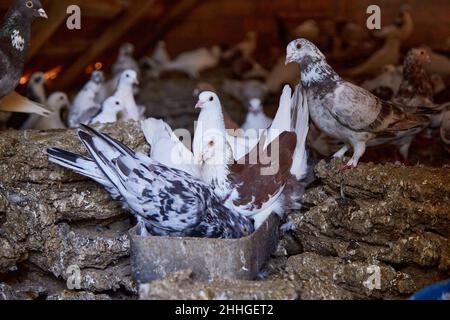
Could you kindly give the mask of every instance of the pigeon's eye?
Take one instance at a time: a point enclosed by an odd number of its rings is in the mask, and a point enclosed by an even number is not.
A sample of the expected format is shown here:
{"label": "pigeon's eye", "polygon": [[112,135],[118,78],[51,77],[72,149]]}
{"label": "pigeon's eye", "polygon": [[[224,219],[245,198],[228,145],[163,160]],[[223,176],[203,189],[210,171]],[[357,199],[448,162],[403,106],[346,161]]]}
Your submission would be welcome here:
{"label": "pigeon's eye", "polygon": [[26,7],[31,9],[31,7],[32,9],[34,5],[32,1],[27,1],[26,3]]}
{"label": "pigeon's eye", "polygon": [[297,49],[301,49],[302,47],[301,43],[297,43],[296,46]]}
{"label": "pigeon's eye", "polygon": [[131,76],[128,74],[125,76],[128,78]]}
{"label": "pigeon's eye", "polygon": [[212,102],[214,99],[213,97],[210,97],[209,100],[210,101]]}
{"label": "pigeon's eye", "polygon": [[213,147],[215,143],[214,142],[212,139],[211,141],[209,141],[208,145],[211,147]]}
{"label": "pigeon's eye", "polygon": [[120,104],[117,100],[115,103],[118,107]]}

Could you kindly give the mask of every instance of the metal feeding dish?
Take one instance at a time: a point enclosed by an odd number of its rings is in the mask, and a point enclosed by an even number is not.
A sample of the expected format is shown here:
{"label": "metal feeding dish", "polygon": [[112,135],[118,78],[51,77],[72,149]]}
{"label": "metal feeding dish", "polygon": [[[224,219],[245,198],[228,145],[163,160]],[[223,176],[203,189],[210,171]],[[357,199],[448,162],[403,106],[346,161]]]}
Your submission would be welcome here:
{"label": "metal feeding dish", "polygon": [[138,283],[147,283],[165,276],[170,273],[186,269],[191,269],[196,278],[202,280],[208,280],[213,278],[250,280],[255,278],[272,253],[276,250],[279,237],[279,217],[272,214],[253,234],[245,238],[235,239],[184,238],[180,237],[143,237],[139,235],[139,230],[137,226],[130,230],[132,276]]}

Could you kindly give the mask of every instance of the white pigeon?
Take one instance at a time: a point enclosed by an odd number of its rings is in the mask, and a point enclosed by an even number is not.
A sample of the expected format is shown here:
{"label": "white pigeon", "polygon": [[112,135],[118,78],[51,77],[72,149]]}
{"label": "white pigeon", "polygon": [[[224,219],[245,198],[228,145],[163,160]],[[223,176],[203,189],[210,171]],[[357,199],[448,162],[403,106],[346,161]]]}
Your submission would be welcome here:
{"label": "white pigeon", "polygon": [[141,107],[137,105],[134,97],[133,86],[135,85],[139,85],[138,76],[135,71],[130,69],[131,70],[125,70],[120,76],[117,88],[113,95],[115,97],[122,101],[123,105],[124,103],[125,110],[123,114],[123,121],[127,121],[132,120],[138,121],[143,119],[143,112]]}
{"label": "white pigeon", "polygon": [[[253,148],[245,158],[234,163],[232,151],[227,139],[223,123],[214,122],[216,127],[202,133],[200,137],[193,136],[200,141],[194,144],[194,157],[201,166],[201,178],[212,186],[216,195],[225,202],[225,206],[243,215],[252,217],[255,221],[255,228],[259,227],[273,211],[281,215],[289,209],[298,208],[298,201],[303,191],[300,182],[306,175],[308,166],[305,145],[309,121],[307,105],[298,88],[291,101],[291,89],[286,87],[280,99],[280,117],[275,119],[271,130],[267,130],[257,147]],[[211,92],[205,92],[199,97],[202,110],[199,119],[203,118],[202,113],[206,114],[208,118],[221,119],[221,106],[217,96]],[[262,160],[261,154],[270,149],[271,158]],[[266,133],[279,129],[279,134],[271,137]],[[283,119],[286,113],[289,120]]]}
{"label": "white pigeon", "polygon": [[168,71],[179,71],[185,73],[194,79],[198,78],[202,71],[216,67],[219,64],[221,55],[221,50],[219,46],[215,46],[211,48],[201,48],[191,51],[182,53],[173,60],[163,66],[161,70]]}
{"label": "white pigeon", "polygon": [[261,129],[265,129],[269,128],[273,120],[267,116],[264,112],[262,104],[260,99],[255,98],[250,100],[249,105],[249,110],[247,114],[246,119],[243,125],[242,124],[242,129],[250,134],[250,136],[254,136],[253,134],[257,132]]}
{"label": "white pigeon", "polygon": [[[37,102],[41,104],[45,104],[47,100],[45,89],[45,77],[44,73],[40,72],[34,72],[31,76],[27,84],[27,95],[26,93],[27,98],[33,101]],[[20,129],[24,130],[33,128],[42,116],[35,114],[30,114],[23,124],[20,127]]]}
{"label": "white pigeon", "polygon": [[54,113],[48,117],[41,117],[34,126],[33,128],[39,130],[62,129],[67,128],[62,119],[62,111],[70,106],[70,102],[66,94],[62,92],[55,92],[50,95],[48,99],[46,104],[49,109]]}
{"label": "white pigeon", "polygon": [[130,69],[136,71],[139,76],[140,70],[139,65],[137,61],[133,57],[134,51],[135,49],[133,44],[129,43],[124,43],[120,48],[118,57],[116,61],[112,67],[112,71],[113,75],[121,74],[124,71]]}
{"label": "white pigeon", "polygon": [[108,98],[103,102],[102,107],[100,113],[93,118],[90,123],[92,124],[99,123],[114,123],[118,121],[121,114],[125,111],[125,107],[123,103],[119,98],[113,96]]}
{"label": "white pigeon", "polygon": [[[162,120],[160,120],[153,118],[149,118],[141,122],[141,127],[147,141],[151,148],[149,156],[153,159],[168,167],[173,168],[187,172],[194,177],[199,178],[200,176],[199,166],[195,163],[193,154],[190,150],[191,145],[189,140],[190,134],[183,135],[184,139],[182,143],[180,140],[172,130],[169,125]],[[187,142],[187,146],[183,144]]]}
{"label": "white pigeon", "polygon": [[91,119],[99,112],[101,108],[101,104],[96,101],[97,96],[104,80],[103,72],[99,71],[94,71],[91,76],[91,78],[85,85],[81,91],[77,94],[70,107],[69,111],[68,120],[68,124],[70,128],[77,127],[80,123],[84,124],[88,124]]}

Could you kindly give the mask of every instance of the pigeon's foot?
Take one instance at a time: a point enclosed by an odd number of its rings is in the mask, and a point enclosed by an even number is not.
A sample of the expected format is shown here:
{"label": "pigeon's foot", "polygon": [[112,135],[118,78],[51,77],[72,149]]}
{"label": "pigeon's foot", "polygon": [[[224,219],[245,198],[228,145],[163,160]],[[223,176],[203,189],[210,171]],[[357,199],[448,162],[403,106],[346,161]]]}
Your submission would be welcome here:
{"label": "pigeon's foot", "polygon": [[349,146],[346,145],[343,147],[332,156],[332,158],[336,158],[340,159],[344,157],[346,153],[349,149]]}

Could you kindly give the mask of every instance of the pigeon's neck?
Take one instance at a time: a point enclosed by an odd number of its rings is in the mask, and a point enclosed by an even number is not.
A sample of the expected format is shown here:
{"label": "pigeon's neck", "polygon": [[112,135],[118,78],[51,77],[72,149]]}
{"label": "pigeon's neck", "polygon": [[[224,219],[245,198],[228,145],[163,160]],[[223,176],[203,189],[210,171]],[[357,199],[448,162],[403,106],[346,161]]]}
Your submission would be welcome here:
{"label": "pigeon's neck", "polygon": [[229,165],[233,160],[232,153],[228,145],[225,152],[221,159],[212,160],[207,163],[204,163],[201,168],[201,174],[202,180],[209,184],[213,187],[215,194],[222,199],[224,199],[228,197],[231,189],[229,177],[230,177],[230,170]]}
{"label": "pigeon's neck", "polygon": [[426,96],[432,99],[433,95],[433,89],[431,80],[428,74],[424,68],[419,62],[415,61],[407,61],[404,66],[404,80],[402,84],[400,89],[400,93],[404,90],[409,90],[411,94],[418,95]]}
{"label": "pigeon's neck", "polygon": [[341,78],[324,59],[315,59],[306,57],[302,63],[301,74],[301,80],[302,84],[305,88],[309,88],[328,83],[331,84],[338,82]]}
{"label": "pigeon's neck", "polygon": [[203,130],[211,129],[211,128],[220,130],[221,131],[225,132],[226,130],[223,114],[221,110],[211,109],[202,109],[199,116],[198,121],[198,122],[202,124]]}
{"label": "pigeon's neck", "polygon": [[134,99],[133,89],[131,85],[125,84],[120,84],[119,82],[115,96],[117,96],[121,98],[125,101],[129,101],[131,99],[135,100]]}

